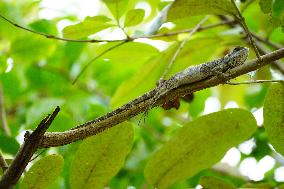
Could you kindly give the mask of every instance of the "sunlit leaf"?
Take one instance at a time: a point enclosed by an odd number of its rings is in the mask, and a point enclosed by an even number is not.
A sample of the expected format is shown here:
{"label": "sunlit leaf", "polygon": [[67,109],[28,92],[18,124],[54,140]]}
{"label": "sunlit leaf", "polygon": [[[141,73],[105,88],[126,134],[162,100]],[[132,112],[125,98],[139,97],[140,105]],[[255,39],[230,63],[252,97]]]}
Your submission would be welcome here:
{"label": "sunlit leaf", "polygon": [[92,34],[94,34],[105,29],[110,27],[113,26],[113,23],[111,23],[111,19],[105,16],[99,15],[101,16],[87,17],[86,16],[85,20],[79,23],[74,25],[68,26],[63,29],[63,33],[64,37],[69,38],[73,38],[77,39],[85,37],[87,37]]}
{"label": "sunlit leaf", "polygon": [[114,108],[118,107],[124,103],[130,101],[128,100],[133,99],[141,94],[142,94],[155,86],[155,82],[159,79],[159,77],[172,57],[175,50],[174,48],[169,48],[171,49],[167,50],[159,55],[159,56],[151,58],[145,65],[146,66],[141,69],[128,80],[121,85],[116,92],[111,101],[111,105],[113,109]]}
{"label": "sunlit leaf", "polygon": [[12,57],[24,63],[28,63],[34,61],[40,60],[40,59],[49,55],[52,53],[55,47],[55,43],[50,40],[44,39],[43,37],[39,36],[29,35],[28,35],[21,37],[17,38],[12,42],[11,47],[11,53]]}
{"label": "sunlit leaf", "polygon": [[38,20],[30,24],[30,27],[35,30],[39,32],[40,32],[50,35],[57,35],[57,31],[56,24],[54,24],[50,21],[45,19],[42,19]]}
{"label": "sunlit leaf", "polygon": [[54,155],[49,155],[36,162],[29,170],[25,175],[23,180],[21,184],[21,189],[43,189],[48,188],[48,186],[54,182],[56,178],[60,175],[61,172],[63,167],[64,161],[63,157],[60,155],[52,154]]}
{"label": "sunlit leaf", "polygon": [[231,0],[220,0],[216,1],[208,0],[176,0],[174,2],[169,10],[168,15],[168,20],[173,20],[180,19],[186,17],[198,15],[208,15],[212,14],[225,15],[233,15],[237,14],[235,9],[230,1]]}
{"label": "sunlit leaf", "polygon": [[80,146],[78,150],[75,155],[74,160],[71,166],[70,178],[71,188],[76,189],[99,189],[104,187],[108,182],[119,170],[123,166],[125,157],[129,152],[132,146],[133,140],[133,125],[126,122],[111,128],[95,136],[86,139]]}
{"label": "sunlit leaf", "polygon": [[210,167],[222,159],[228,149],[239,144],[250,137],[257,128],[255,119],[251,113],[245,110],[239,109],[229,109],[222,111],[203,116],[194,121],[187,124],[177,132],[175,136],[168,141],[161,149],[154,153],[148,162],[145,169],[145,176],[148,182],[158,188],[167,188],[177,181],[180,181],[193,176],[202,170]]}
{"label": "sunlit leaf", "polygon": [[279,83],[271,85],[266,96],[264,104],[264,110],[263,114],[264,118],[264,126],[269,140],[275,149],[277,151],[283,155],[284,155],[284,85],[280,83]]}
{"label": "sunlit leaf", "polygon": [[[111,51],[106,54],[99,60],[93,63],[92,71],[94,72],[93,76],[97,81],[100,85],[100,88],[103,89],[107,88],[110,92],[110,94],[113,94],[115,90],[119,87],[121,83],[131,76],[134,75],[137,70],[140,70],[141,66],[148,60],[154,57],[159,56],[159,50],[152,46],[144,43],[136,42],[130,42],[132,43],[127,43]],[[101,46],[96,52],[99,54],[106,49],[113,46],[113,42],[112,44],[106,44]]]}
{"label": "sunlit leaf", "polygon": [[128,4],[128,0],[102,0],[107,6],[116,20],[119,21],[120,18],[124,13],[126,9]]}
{"label": "sunlit leaf", "polygon": [[145,11],[142,9],[133,9],[127,12],[124,24],[125,27],[133,26],[138,24],[143,21],[144,15],[145,15]]}
{"label": "sunlit leaf", "polygon": [[226,181],[216,177],[203,176],[205,177],[202,177],[199,184],[204,188],[207,189],[205,188],[211,189],[209,188],[215,189],[213,188],[224,189],[236,189],[236,187],[232,184]]}

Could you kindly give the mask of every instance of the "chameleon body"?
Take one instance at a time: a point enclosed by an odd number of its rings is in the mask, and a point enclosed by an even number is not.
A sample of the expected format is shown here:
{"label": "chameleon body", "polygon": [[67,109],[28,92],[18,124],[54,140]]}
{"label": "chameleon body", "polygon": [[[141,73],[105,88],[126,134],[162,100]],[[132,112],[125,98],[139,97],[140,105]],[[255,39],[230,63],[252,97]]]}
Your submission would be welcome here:
{"label": "chameleon body", "polygon": [[146,111],[150,109],[155,104],[158,99],[167,93],[171,90],[183,85],[194,83],[215,75],[222,75],[227,71],[244,63],[248,56],[249,49],[245,47],[236,47],[233,51],[221,58],[195,66],[191,66],[184,70],[176,74],[167,80],[159,83],[158,87],[139,97],[105,115],[98,118],[90,121],[71,129],[72,130],[83,127],[88,126],[101,121],[118,114],[141,102],[151,99],[151,104]]}
{"label": "chameleon body", "polygon": [[157,92],[156,93],[153,99],[153,103],[154,103],[162,96],[167,93],[171,90],[183,85],[197,82],[205,79],[211,76],[224,76],[225,72],[242,64],[246,61],[247,57],[248,57],[249,49],[245,47],[235,47],[234,50],[223,57],[215,60],[194,66],[191,66],[180,72],[171,77],[167,80],[159,83]]}

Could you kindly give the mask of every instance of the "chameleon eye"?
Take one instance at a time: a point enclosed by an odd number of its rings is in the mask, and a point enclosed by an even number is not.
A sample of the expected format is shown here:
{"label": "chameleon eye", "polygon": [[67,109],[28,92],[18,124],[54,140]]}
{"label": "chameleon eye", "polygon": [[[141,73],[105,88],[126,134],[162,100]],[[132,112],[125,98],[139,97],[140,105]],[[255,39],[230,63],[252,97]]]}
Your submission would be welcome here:
{"label": "chameleon eye", "polygon": [[242,49],[242,47],[238,46],[236,47],[235,47],[233,51],[238,51]]}

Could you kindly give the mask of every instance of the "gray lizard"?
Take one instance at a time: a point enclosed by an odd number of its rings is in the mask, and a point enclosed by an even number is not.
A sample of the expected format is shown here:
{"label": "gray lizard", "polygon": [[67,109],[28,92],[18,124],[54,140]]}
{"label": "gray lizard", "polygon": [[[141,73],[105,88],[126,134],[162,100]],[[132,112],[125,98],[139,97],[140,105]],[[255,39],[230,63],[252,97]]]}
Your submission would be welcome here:
{"label": "gray lizard", "polygon": [[240,65],[244,63],[248,57],[249,49],[245,47],[238,47],[233,48],[233,51],[221,58],[208,62],[194,66],[191,66],[169,78],[168,80],[160,81],[157,88],[157,91],[153,97],[151,105],[149,109],[154,105],[159,98],[167,93],[171,90],[183,85],[197,82],[205,79],[211,76],[215,76],[226,77],[225,72]]}
{"label": "gray lizard", "polygon": [[233,51],[221,58],[208,62],[194,66],[191,66],[169,78],[168,80],[159,83],[159,84],[156,88],[141,96],[114,110],[110,112],[105,115],[98,118],[90,121],[71,129],[72,130],[83,127],[88,126],[106,119],[120,113],[141,102],[151,99],[150,107],[149,105],[146,111],[145,109],[145,114],[151,109],[156,102],[160,98],[171,90],[183,85],[194,83],[215,75],[218,76],[225,77],[225,72],[240,65],[244,63],[248,57],[249,49],[245,47],[236,47]]}

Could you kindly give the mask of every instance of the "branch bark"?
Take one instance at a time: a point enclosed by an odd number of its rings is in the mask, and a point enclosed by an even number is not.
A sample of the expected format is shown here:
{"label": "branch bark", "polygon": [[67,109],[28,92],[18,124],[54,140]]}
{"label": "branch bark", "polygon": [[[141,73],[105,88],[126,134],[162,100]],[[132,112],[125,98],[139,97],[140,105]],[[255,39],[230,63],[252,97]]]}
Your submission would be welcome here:
{"label": "branch bark", "polygon": [[52,114],[43,119],[37,127],[31,134],[27,131],[25,135],[25,140],[23,144],[17,154],[15,158],[2,177],[0,183],[0,188],[10,189],[14,186],[22,174],[30,160],[33,155],[40,146],[44,134],[49,127],[60,110],[60,109],[61,108],[57,107]]}
{"label": "branch bark", "polygon": [[[39,146],[43,147],[62,146],[88,137],[99,133],[120,123],[133,117],[146,110],[151,104],[151,98],[153,98],[157,89],[154,89],[146,94],[148,99],[142,100],[141,96],[136,99],[109,113],[94,120],[90,121],[78,126],[74,129],[69,130],[64,132],[49,132],[44,135],[42,142]],[[278,60],[284,57],[284,48],[283,48],[262,56],[258,59],[251,60],[247,63],[228,71],[227,74],[227,80],[232,79],[238,76],[248,73],[268,64],[273,61]],[[212,77],[203,81],[197,82],[189,85],[185,85],[178,88],[174,89],[164,96],[165,98],[161,98],[156,102],[154,106],[162,105],[164,101],[171,100],[206,88],[216,86],[220,84],[224,84],[226,80],[216,77]]]}

